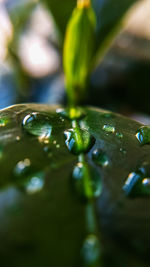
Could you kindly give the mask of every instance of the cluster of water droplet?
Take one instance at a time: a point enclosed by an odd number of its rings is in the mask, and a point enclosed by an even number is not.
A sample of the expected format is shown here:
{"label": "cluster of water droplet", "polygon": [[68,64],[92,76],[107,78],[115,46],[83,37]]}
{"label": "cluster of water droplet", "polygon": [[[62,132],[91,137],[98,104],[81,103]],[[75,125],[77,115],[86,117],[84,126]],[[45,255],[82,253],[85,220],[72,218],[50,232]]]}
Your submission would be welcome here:
{"label": "cluster of water droplet", "polygon": [[[23,188],[26,193],[30,194],[34,194],[42,190],[43,189],[45,176],[44,172],[38,172],[34,171],[33,173],[32,163],[30,159],[31,158],[26,158],[24,159],[23,159],[17,163],[14,169],[14,174],[16,178],[17,183]],[[48,144],[49,142],[52,130],[51,124],[49,123],[49,119],[47,116],[40,114],[37,112],[33,112],[28,114],[23,118],[22,125],[24,132],[32,137],[36,137],[39,142],[44,144]],[[20,141],[20,137],[19,136],[18,141]]]}
{"label": "cluster of water droplet", "polygon": [[[109,165],[110,161],[106,153],[99,148],[93,149],[95,142],[95,138],[90,133],[84,125],[84,119],[86,115],[81,108],[68,108],[66,109],[60,109],[55,111],[61,116],[63,123],[66,119],[70,121],[72,127],[64,130],[64,142],[69,152],[77,156],[77,162],[72,171],[72,182],[74,190],[85,206],[85,211],[87,235],[85,238],[81,251],[85,266],[96,266],[100,259],[100,254],[101,248],[100,241],[98,237],[98,232],[94,209],[94,200],[102,194],[102,181],[100,175],[95,168],[88,163],[85,156],[92,148],[92,159],[96,165],[104,168]],[[25,134],[35,138],[42,144],[44,144],[44,151],[49,155],[52,153],[49,145],[52,133],[52,126],[49,117],[44,114],[33,112],[28,114],[23,118],[22,125]],[[17,162],[13,173],[16,177],[16,181],[23,181],[21,185],[23,186],[25,192],[29,194],[33,194],[41,191],[44,185],[45,176],[44,172],[32,172],[31,170],[32,162],[30,158],[24,158]],[[125,194],[130,197],[145,196],[150,196],[150,167],[148,163],[143,163],[137,170],[130,173],[127,178],[123,187]],[[141,145],[150,144],[150,126],[141,126],[138,130],[135,136]],[[113,135],[120,139],[124,137],[122,132],[116,132],[116,128],[112,124],[107,122],[102,126],[102,130],[108,135]],[[4,118],[0,118],[0,127],[4,128],[8,124],[8,119]],[[56,140],[52,140],[52,144],[58,149],[60,146]],[[112,117],[109,113],[102,114],[102,116],[108,119]],[[126,154],[126,150],[121,147],[119,151],[123,154]],[[0,157],[2,157],[3,149],[1,148],[0,153]],[[20,136],[17,136],[16,140],[20,142]]]}
{"label": "cluster of water droplet", "polygon": [[[84,124],[82,120],[85,115],[81,109],[75,108],[64,110],[59,110],[59,113],[66,118],[70,120],[72,124],[72,128],[65,130],[64,134],[65,138],[65,143],[69,151],[74,154],[78,156],[78,161],[72,172],[72,181],[74,189],[77,195],[82,199],[83,199],[86,206],[86,223],[87,235],[85,238],[81,251],[82,256],[85,266],[92,266],[99,262],[100,252],[100,242],[97,236],[97,230],[95,214],[93,204],[94,199],[100,195],[102,191],[102,182],[100,177],[96,170],[86,162],[85,158],[85,154],[89,152],[95,143],[95,139],[83,126]],[[108,161],[104,155],[101,155],[101,152],[97,151],[97,161],[95,156],[95,161],[102,166],[107,165],[107,161]],[[91,225],[91,220],[92,222],[92,228]],[[95,155],[95,151],[93,155]]]}
{"label": "cluster of water droplet", "polygon": [[[137,168],[137,170],[131,172],[128,176],[123,187],[123,189],[125,193],[128,197],[137,197],[150,196],[150,164],[147,162],[143,162],[140,167]],[[150,144],[150,126],[143,126],[139,128],[135,135],[141,146],[142,145]]]}
{"label": "cluster of water droplet", "polygon": [[[84,126],[84,118],[86,115],[84,111],[80,108],[68,108],[66,109],[60,109],[55,111],[61,116],[63,122],[68,119],[71,123],[72,127],[64,131],[64,141],[69,152],[77,156],[77,162],[72,171],[72,183],[76,193],[85,205],[85,212],[87,235],[84,240],[81,252],[85,266],[92,266],[98,263],[100,258],[100,241],[98,237],[98,232],[94,209],[94,200],[102,194],[102,181],[100,175],[95,168],[86,161],[85,154],[89,152],[93,147],[95,143],[95,139]],[[49,145],[52,134],[52,126],[50,122],[49,116],[36,112],[32,112],[23,117],[22,126],[25,134],[26,134],[32,138],[36,139],[42,144],[44,144],[44,150],[50,158],[51,150]],[[23,158],[18,162],[17,162],[13,173],[16,178],[16,180],[27,194],[35,194],[43,189],[45,181],[45,176],[44,172],[32,171],[32,160],[29,158]],[[95,149],[92,153],[92,160],[101,167],[105,167],[109,165],[109,160],[106,154],[100,149]],[[102,127],[106,134],[115,133],[115,127],[106,124]],[[4,118],[0,120],[0,127],[3,127],[7,125],[7,120]],[[58,149],[60,146],[56,140],[52,140],[52,144]],[[123,138],[122,134],[115,134],[119,138]],[[22,137],[17,136],[16,140],[19,142]],[[105,117],[109,119],[109,114]]]}
{"label": "cluster of water droplet", "polygon": [[137,168],[137,170],[130,173],[127,178],[123,187],[123,189],[126,195],[130,197],[141,197],[150,196],[150,165],[148,162],[144,162],[141,166]]}

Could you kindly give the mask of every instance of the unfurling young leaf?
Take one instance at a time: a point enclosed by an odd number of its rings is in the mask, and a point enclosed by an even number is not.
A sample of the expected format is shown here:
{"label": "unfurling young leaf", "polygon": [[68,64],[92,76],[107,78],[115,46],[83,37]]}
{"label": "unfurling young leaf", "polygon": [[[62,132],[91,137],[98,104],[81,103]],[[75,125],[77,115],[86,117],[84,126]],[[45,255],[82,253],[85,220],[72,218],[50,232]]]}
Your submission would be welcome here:
{"label": "unfurling young leaf", "polygon": [[77,5],[74,11],[68,24],[64,45],[64,70],[66,78],[66,86],[69,103],[71,105],[77,104],[82,100],[85,95],[85,89],[88,76],[90,69],[91,61],[93,53],[95,34],[96,20],[94,12],[92,8],[90,0],[78,0]]}

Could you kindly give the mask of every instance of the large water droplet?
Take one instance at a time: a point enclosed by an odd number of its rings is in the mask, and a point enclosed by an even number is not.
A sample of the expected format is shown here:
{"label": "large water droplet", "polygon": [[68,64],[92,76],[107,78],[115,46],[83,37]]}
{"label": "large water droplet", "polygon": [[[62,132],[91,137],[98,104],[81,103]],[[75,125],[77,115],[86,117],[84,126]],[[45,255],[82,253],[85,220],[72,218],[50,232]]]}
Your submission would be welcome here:
{"label": "large water droplet", "polygon": [[107,132],[108,133],[114,133],[115,131],[115,127],[111,125],[106,124],[103,126],[103,130]]}
{"label": "large water droplet", "polygon": [[42,173],[36,173],[38,174],[34,174],[29,180],[26,184],[25,187],[26,192],[29,194],[34,194],[42,190],[42,189],[44,185],[44,174]]}
{"label": "large water droplet", "polygon": [[141,127],[140,127],[136,134],[136,137],[138,140],[142,145],[146,144],[150,144],[150,126],[143,126]]}
{"label": "large water droplet", "polygon": [[82,119],[86,115],[83,109],[78,107],[74,108],[76,107],[72,107],[72,108],[61,109],[57,109],[56,112],[60,114],[62,116],[70,120],[78,120]]}
{"label": "large water droplet", "polygon": [[83,162],[79,162],[75,167],[72,174],[73,181],[74,187],[77,193],[81,196],[85,198],[90,199],[94,197],[98,197],[101,194],[102,190],[102,182],[100,177],[96,170],[92,168],[85,163]]}
{"label": "large water droplet", "polygon": [[109,162],[109,160],[106,154],[100,149],[95,149],[92,154],[92,158],[94,161],[95,162],[99,165],[103,167],[104,167],[108,166]]}
{"label": "large water droplet", "polygon": [[85,266],[93,267],[95,266],[99,266],[100,262],[99,263],[100,259],[101,250],[98,238],[93,234],[89,234],[91,235],[88,235],[84,242],[83,247],[81,253]]}
{"label": "large water droplet", "polygon": [[133,193],[133,189],[136,184],[140,178],[140,175],[134,172],[133,172],[129,174],[126,181],[124,186],[123,187],[124,192],[125,190],[126,195],[129,195]]}
{"label": "large water droplet", "polygon": [[43,142],[49,139],[52,131],[52,127],[49,122],[49,118],[44,115],[34,112],[26,116],[23,120],[23,126],[24,128],[29,134],[37,136],[42,143],[43,140]]}
{"label": "large water droplet", "polygon": [[30,166],[31,164],[30,159],[27,158],[23,160],[18,162],[14,169],[14,173],[16,176],[20,176],[24,175],[23,176],[27,174],[29,172]]}
{"label": "large water droplet", "polygon": [[65,137],[65,141],[67,148],[68,146],[69,151],[76,155],[78,155],[82,153],[86,153],[91,149],[95,142],[95,140],[93,136],[86,130],[81,129],[77,128],[73,128],[73,129],[66,130],[64,133]]}
{"label": "large water droplet", "polygon": [[123,190],[124,190],[126,195],[132,197],[149,196],[150,194],[150,179],[149,177],[145,177],[139,172],[133,172],[131,173],[130,173],[126,181],[124,187],[123,185]]}

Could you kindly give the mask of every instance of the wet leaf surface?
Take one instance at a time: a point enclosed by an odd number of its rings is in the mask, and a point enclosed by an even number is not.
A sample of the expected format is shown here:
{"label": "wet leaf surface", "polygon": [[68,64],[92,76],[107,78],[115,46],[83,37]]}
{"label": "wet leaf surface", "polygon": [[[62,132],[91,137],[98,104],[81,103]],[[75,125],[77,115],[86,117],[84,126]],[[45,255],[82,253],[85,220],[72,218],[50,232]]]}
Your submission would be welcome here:
{"label": "wet leaf surface", "polygon": [[[65,143],[64,132],[72,127],[71,121],[55,111],[59,108],[45,105],[27,104],[14,106],[0,111],[0,213],[0,253],[2,266],[24,267],[29,266],[82,266],[80,259],[82,243],[86,235],[86,226],[85,205],[74,191],[72,187],[71,175],[77,163],[77,156],[69,152]],[[86,155],[86,161],[96,172],[102,180],[102,193],[95,201],[95,213],[98,226],[98,236],[101,240],[104,266],[149,266],[149,248],[150,236],[149,232],[150,216],[149,206],[150,202],[149,196],[142,194],[131,198],[126,195],[123,189],[125,183],[130,173],[142,170],[143,178],[148,179],[150,175],[150,152],[149,144],[141,145],[135,135],[142,125],[125,117],[95,108],[85,108],[86,116],[79,119],[79,124],[82,130],[86,130],[95,138],[95,142]],[[114,127],[114,131],[105,131],[104,125]],[[108,164],[98,164],[99,160],[105,163],[104,156]],[[30,127],[24,127],[24,122],[28,122]],[[33,124],[33,114],[36,114],[36,120]],[[32,113],[31,121],[27,120]],[[121,138],[115,133],[121,134]],[[101,262],[99,266],[103,266]]]}

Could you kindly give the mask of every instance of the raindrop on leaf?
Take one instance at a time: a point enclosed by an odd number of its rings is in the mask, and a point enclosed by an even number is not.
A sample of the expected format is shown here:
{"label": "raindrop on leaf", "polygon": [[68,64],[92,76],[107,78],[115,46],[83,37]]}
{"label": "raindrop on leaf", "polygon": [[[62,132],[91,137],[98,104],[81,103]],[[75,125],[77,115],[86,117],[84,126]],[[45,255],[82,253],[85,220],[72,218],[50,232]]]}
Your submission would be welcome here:
{"label": "raindrop on leaf", "polygon": [[75,191],[81,196],[87,199],[91,199],[100,196],[100,195],[102,191],[102,183],[100,175],[96,172],[96,170],[92,168],[87,164],[84,162],[79,162],[75,167],[72,174],[73,183]]}
{"label": "raindrop on leaf", "polygon": [[136,137],[141,144],[142,145],[146,144],[150,144],[150,126],[143,126],[141,127],[140,127],[136,134]]}
{"label": "raindrop on leaf", "polygon": [[35,112],[32,113],[27,115],[23,120],[23,127],[26,131],[26,132],[30,134],[38,137],[39,141],[44,142],[44,140],[47,144],[46,140],[50,140],[49,139],[51,135],[52,130],[52,126],[50,124],[48,117],[47,117],[44,115],[39,114]]}
{"label": "raindrop on leaf", "polygon": [[95,149],[92,154],[92,158],[94,161],[96,163],[102,167],[105,167],[109,165],[109,160],[106,154],[100,149]]}

